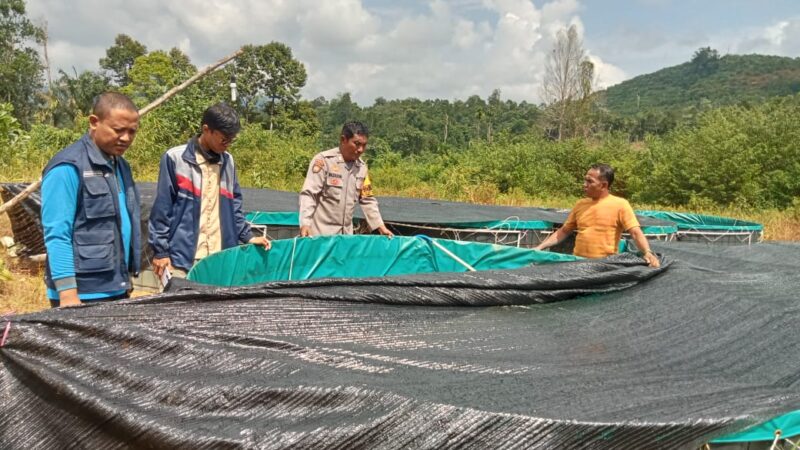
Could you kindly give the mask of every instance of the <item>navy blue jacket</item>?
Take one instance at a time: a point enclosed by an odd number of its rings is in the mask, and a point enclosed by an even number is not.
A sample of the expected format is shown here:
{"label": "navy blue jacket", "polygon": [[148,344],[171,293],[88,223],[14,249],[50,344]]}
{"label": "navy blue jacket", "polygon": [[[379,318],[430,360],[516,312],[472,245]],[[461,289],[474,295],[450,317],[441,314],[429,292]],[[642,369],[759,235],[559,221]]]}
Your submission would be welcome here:
{"label": "navy blue jacket", "polygon": [[[112,292],[131,289],[130,274],[137,275],[140,270],[141,248],[140,211],[140,197],[132,177],[130,166],[122,157],[116,157],[125,190],[126,208],[131,221],[131,244],[130,259],[126,262],[120,223],[119,186],[116,175],[106,159],[99,152],[89,136],[85,134],[82,138],[59,152],[49,161],[43,171],[43,177],[53,168],[60,164],[71,164],[79,175],[78,196],[72,234],[72,243],[75,272],[75,280],[79,294]],[[45,283],[49,289],[57,290],[47,264],[45,274]]]}
{"label": "navy blue jacket", "polygon": [[[169,257],[173,266],[187,271],[191,269],[196,251],[199,227],[202,191],[202,173],[196,159],[197,138],[193,138],[185,145],[172,148],[161,157],[156,196],[149,218],[149,243],[156,258]],[[219,201],[220,224],[223,249],[233,247],[241,243],[247,243],[252,237],[251,229],[242,212],[242,197],[232,156],[227,152],[222,155],[222,164],[220,172]]]}

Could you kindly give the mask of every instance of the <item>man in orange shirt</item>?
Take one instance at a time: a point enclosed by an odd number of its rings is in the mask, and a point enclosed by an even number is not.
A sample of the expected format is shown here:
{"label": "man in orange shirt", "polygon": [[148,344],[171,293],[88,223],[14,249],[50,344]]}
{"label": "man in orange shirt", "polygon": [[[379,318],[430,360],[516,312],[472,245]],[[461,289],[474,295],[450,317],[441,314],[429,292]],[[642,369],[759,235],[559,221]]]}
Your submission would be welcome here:
{"label": "man in orange shirt", "polygon": [[570,213],[564,225],[537,246],[535,250],[544,250],[562,241],[577,229],[577,235],[573,253],[577,256],[592,258],[603,258],[617,253],[622,231],[629,233],[650,267],[660,267],[659,259],[651,250],[632,209],[627,200],[610,194],[609,189],[614,179],[614,169],[607,164],[594,164],[586,173],[583,187],[586,197],[578,201]]}

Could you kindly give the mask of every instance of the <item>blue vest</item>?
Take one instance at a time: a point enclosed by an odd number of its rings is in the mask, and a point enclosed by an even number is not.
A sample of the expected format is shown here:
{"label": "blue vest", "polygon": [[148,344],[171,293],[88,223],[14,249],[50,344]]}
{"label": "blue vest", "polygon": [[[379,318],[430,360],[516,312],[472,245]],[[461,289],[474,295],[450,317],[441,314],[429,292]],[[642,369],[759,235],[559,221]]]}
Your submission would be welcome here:
{"label": "blue vest", "polygon": [[[140,197],[132,177],[130,166],[122,157],[116,157],[125,190],[127,212],[131,221],[131,242],[130,261],[125,261],[120,222],[119,185],[114,171],[86,133],[81,139],[57,153],[49,162],[43,171],[43,177],[55,166],[66,163],[75,167],[79,176],[79,188],[72,240],[77,287],[79,293],[100,293],[131,289],[129,273],[137,275],[140,270],[141,248],[140,209]],[[45,281],[48,288],[56,290],[49,268],[46,264]]]}

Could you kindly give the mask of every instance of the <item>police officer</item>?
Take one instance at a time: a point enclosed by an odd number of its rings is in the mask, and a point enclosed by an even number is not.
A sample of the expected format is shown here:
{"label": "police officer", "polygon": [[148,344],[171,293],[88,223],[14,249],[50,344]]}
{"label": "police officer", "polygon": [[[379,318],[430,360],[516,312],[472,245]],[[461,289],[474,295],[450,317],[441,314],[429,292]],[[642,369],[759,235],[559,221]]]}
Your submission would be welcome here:
{"label": "police officer", "polygon": [[360,157],[366,149],[369,133],[367,127],[359,122],[350,122],[343,125],[339,146],[317,154],[311,161],[304,184],[299,196],[300,222],[300,236],[343,234],[353,234],[353,225],[352,220],[356,202],[360,204],[370,230],[378,230],[380,234],[392,237],[393,233],[386,228],[381,217],[377,201],[373,195],[367,165]]}

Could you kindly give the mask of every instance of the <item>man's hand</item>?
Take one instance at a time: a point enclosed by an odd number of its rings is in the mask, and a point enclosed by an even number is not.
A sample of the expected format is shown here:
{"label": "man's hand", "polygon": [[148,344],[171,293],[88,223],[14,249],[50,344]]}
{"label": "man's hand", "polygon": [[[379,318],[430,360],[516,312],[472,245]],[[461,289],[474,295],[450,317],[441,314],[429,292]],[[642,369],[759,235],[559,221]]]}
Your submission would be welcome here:
{"label": "man's hand", "polygon": [[311,231],[309,226],[301,226],[300,229],[300,237],[310,237],[311,235]]}
{"label": "man's hand", "polygon": [[377,229],[380,234],[386,236],[390,238],[394,238],[394,234],[384,225],[381,226],[377,228]]}
{"label": "man's hand", "polygon": [[266,237],[262,236],[252,237],[248,242],[250,244],[259,245],[264,247],[265,250],[270,250],[271,248],[271,243]]}
{"label": "man's hand", "polygon": [[642,257],[643,257],[650,267],[656,268],[660,267],[660,263],[658,257],[650,248],[649,244],[640,227],[636,226],[627,231],[634,240],[637,249],[643,253]]}
{"label": "man's hand", "polygon": [[77,288],[72,288],[74,289],[69,289],[58,292],[59,298],[59,307],[71,307],[78,306],[82,304],[78,296]]}
{"label": "man's hand", "polygon": [[650,267],[655,268],[659,268],[660,266],[660,262],[657,256],[653,251],[647,250],[644,255],[643,257]]}
{"label": "man's hand", "polygon": [[153,269],[156,277],[160,278],[162,275],[165,268],[169,269],[171,273],[173,270],[169,256],[164,258],[154,258],[152,261]]}

